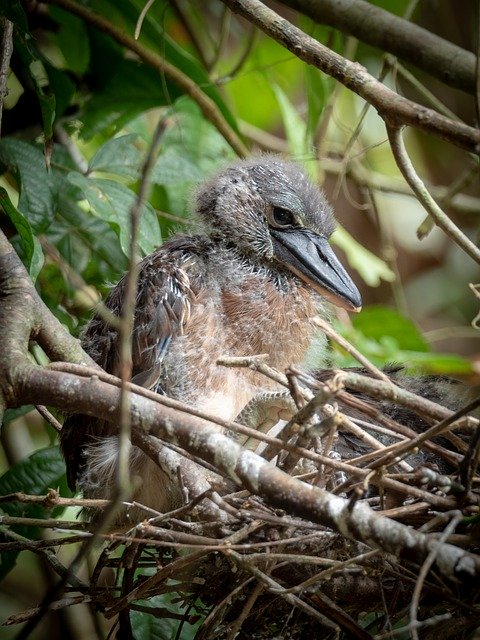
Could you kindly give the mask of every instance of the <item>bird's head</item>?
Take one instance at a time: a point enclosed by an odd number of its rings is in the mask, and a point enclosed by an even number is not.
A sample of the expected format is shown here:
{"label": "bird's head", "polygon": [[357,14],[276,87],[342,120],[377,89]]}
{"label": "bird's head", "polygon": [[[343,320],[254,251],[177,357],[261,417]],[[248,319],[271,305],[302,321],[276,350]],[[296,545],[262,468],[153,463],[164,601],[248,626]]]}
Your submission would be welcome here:
{"label": "bird's head", "polygon": [[201,187],[197,194],[197,211],[206,225],[211,238],[235,250],[252,262],[275,271],[289,272],[307,284],[331,302],[350,310],[358,310],[361,306],[361,297],[355,285],[335,255],[328,241],[335,227],[335,221],[330,207],[321,191],[310,182],[298,165],[275,156],[268,155],[244,161],[240,161],[223,170]]}

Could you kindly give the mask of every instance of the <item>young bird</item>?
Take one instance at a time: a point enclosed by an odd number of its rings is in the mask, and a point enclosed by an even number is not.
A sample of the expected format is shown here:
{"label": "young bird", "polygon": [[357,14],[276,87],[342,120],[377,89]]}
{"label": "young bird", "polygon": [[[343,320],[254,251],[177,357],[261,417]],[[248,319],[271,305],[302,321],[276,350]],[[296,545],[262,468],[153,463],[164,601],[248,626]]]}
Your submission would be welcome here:
{"label": "young bird", "polygon": [[[268,353],[271,365],[283,371],[290,364],[303,362],[315,336],[314,316],[327,313],[328,301],[350,310],[360,310],[361,300],[359,292],[331,249],[328,240],[334,228],[334,218],[324,196],[307,178],[298,166],[279,157],[267,155],[236,163],[221,171],[198,189],[196,197],[196,213],[203,228],[198,235],[177,235],[141,261],[132,342],[133,382],[226,419],[232,419],[260,392],[275,388],[275,383],[249,369],[228,369],[216,364],[223,356],[245,356]],[[73,489],[78,482],[86,497],[109,498],[115,481],[118,446],[118,425],[75,414],[67,419],[61,434],[61,444],[66,459],[69,484]],[[141,481],[133,497],[138,502],[161,511],[172,508],[172,480],[138,448],[132,447],[130,462],[132,475],[139,476]],[[117,374],[119,365],[119,343],[117,331],[97,315],[89,323],[83,337],[83,348],[107,372]],[[126,280],[124,276],[106,299],[106,306],[116,315],[121,315]]]}

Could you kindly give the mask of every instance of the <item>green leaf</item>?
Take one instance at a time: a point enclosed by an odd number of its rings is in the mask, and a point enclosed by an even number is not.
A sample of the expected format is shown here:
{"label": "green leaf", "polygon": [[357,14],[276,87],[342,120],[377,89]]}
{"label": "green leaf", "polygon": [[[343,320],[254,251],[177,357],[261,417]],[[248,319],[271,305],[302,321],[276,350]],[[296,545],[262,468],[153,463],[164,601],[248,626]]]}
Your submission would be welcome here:
{"label": "green leaf", "polygon": [[89,140],[96,134],[102,133],[112,135],[119,130],[129,121],[140,113],[152,108],[167,104],[180,95],[178,88],[164,77],[163,80],[154,69],[131,60],[123,60],[118,63],[113,74],[102,88],[97,90],[86,104],[82,116],[82,127],[80,134],[85,140]]}
{"label": "green leaf", "polygon": [[55,119],[56,107],[56,101],[55,96],[50,87],[50,83],[43,59],[36,50],[33,39],[29,34],[24,34],[16,33],[14,39],[15,45],[15,49],[18,54],[34,85],[42,115],[43,129],[46,145],[53,137],[53,124]]}
{"label": "green leaf", "polygon": [[[67,487],[65,472],[65,464],[59,448],[55,446],[39,450],[27,458],[12,467],[0,477],[0,496],[18,492],[34,495],[43,495],[51,488],[58,489],[62,495],[68,497],[74,494]],[[10,516],[20,517],[39,518],[49,517],[50,513],[41,505],[33,503],[10,502],[2,505],[2,511]],[[17,552],[2,553],[0,565],[0,580],[14,567]],[[22,536],[32,539],[38,536],[38,529],[34,527],[16,526],[11,528]],[[52,517],[57,517],[65,508],[56,506],[51,513]],[[8,540],[0,531],[0,539]]]}
{"label": "green leaf", "polygon": [[312,141],[327,99],[330,92],[330,88],[333,84],[330,78],[311,65],[306,65],[305,69],[306,79],[306,90],[308,110],[307,125],[307,138]]}
{"label": "green leaf", "polygon": [[310,150],[307,142],[306,131],[306,125],[282,89],[276,83],[272,87],[279,105],[286,134],[289,145],[290,153],[295,157],[300,159],[308,155]]}
{"label": "green leaf", "polygon": [[0,13],[17,26],[22,33],[28,33],[28,23],[26,15],[20,3],[20,0],[0,0]]}
{"label": "green leaf", "polygon": [[357,270],[365,282],[370,286],[379,286],[381,279],[390,282],[395,281],[395,275],[385,262],[373,254],[360,244],[342,227],[338,225],[332,237],[332,242],[341,248],[347,256],[348,261],[351,266]]}
{"label": "green leaf", "polygon": [[[17,492],[35,495],[43,495],[50,488],[59,489],[62,495],[71,496],[72,492],[67,487],[65,476],[65,463],[58,446],[53,446],[39,450],[7,470],[0,478],[0,495],[4,495]],[[44,507],[38,504],[13,502],[3,504],[3,508],[9,515],[14,516],[41,518],[47,517],[47,513]],[[56,514],[63,512],[63,507],[55,507],[51,513]]]}
{"label": "green leaf", "polygon": [[471,361],[459,355],[446,353],[430,353],[409,351],[401,352],[398,362],[405,365],[407,371],[419,372],[437,375],[458,376],[468,376],[474,374],[475,371]]}
{"label": "green leaf", "polygon": [[38,274],[43,265],[44,258],[40,243],[37,238],[33,234],[31,226],[26,217],[15,208],[9,197],[7,192],[4,188],[0,188],[0,206],[15,227],[22,241],[25,265],[33,281],[35,281]]}
{"label": "green leaf", "polygon": [[[208,73],[193,55],[184,49],[181,45],[178,38],[172,37],[165,28],[165,14],[169,9],[170,2],[157,0],[149,9],[143,22],[140,38],[141,42],[154,51],[159,51],[163,58],[192,79],[216,104],[231,127],[238,133],[238,129],[236,121],[215,84],[211,80]],[[145,4],[144,0],[130,0],[126,2],[118,2],[118,0],[94,0],[91,4],[93,9],[113,20],[125,25],[125,31],[133,35],[140,14],[144,8]],[[152,88],[167,84],[167,101],[160,104],[171,104],[181,93],[174,83],[169,83],[168,79],[155,72],[156,80]]]}
{"label": "green leaf", "polygon": [[88,67],[90,60],[90,49],[87,29],[84,21],[68,12],[54,6],[49,6],[49,17],[53,18],[59,25],[60,27],[56,36],[56,42],[60,49],[65,59],[68,69],[80,75],[84,74]]}
{"label": "green leaf", "polygon": [[128,134],[107,141],[104,145],[101,146],[89,164],[89,172],[97,171],[124,176],[132,180],[137,180],[140,175],[140,169],[143,159],[146,146],[138,134]]}
{"label": "green leaf", "polygon": [[56,207],[57,189],[53,175],[46,170],[43,154],[37,147],[21,140],[10,138],[2,138],[0,142],[0,169],[4,168],[2,173],[8,170],[14,175],[19,184],[20,197],[18,204],[18,209],[28,220],[35,234],[41,233],[45,231],[53,219]]}
{"label": "green leaf", "polygon": [[422,336],[420,332],[413,322],[391,308],[380,305],[372,305],[363,309],[362,312],[352,317],[352,323],[355,329],[361,331],[364,336],[379,341],[386,335],[394,339],[399,349],[422,352],[426,352],[430,351],[429,345]]}
{"label": "green leaf", "polygon": [[34,407],[31,405],[26,405],[13,409],[8,409],[4,412],[2,426],[6,424],[15,419],[27,414],[28,413],[33,410]]}
{"label": "green leaf", "polygon": [[[135,640],[172,640],[175,638],[181,623],[178,619],[168,618],[168,611],[176,615],[183,613],[184,608],[173,601],[177,598],[176,594],[163,594],[146,600],[139,601],[138,604],[152,609],[152,613],[132,610],[130,616]],[[181,640],[193,640],[202,622],[203,616],[193,615],[195,620],[192,625],[188,622],[183,622],[181,630]],[[164,615],[156,615],[156,609],[163,610]]]}
{"label": "green leaf", "polygon": [[162,151],[152,171],[152,180],[158,184],[169,185],[197,182],[213,172],[227,160],[234,159],[235,155],[230,147],[212,124],[205,119],[198,106],[191,100],[187,98],[181,98],[175,103],[172,118],[172,125],[166,132],[163,139]]}
{"label": "green leaf", "polygon": [[[110,224],[118,235],[122,250],[126,256],[130,256],[130,212],[136,201],[136,194],[129,188],[112,180],[96,178],[88,178],[77,172],[71,172],[68,176],[70,182],[81,189],[86,199],[90,204],[92,213]],[[141,250],[146,254],[151,252],[161,244],[161,238],[159,225],[155,212],[148,202],[143,208],[141,213],[138,238],[138,244]]]}

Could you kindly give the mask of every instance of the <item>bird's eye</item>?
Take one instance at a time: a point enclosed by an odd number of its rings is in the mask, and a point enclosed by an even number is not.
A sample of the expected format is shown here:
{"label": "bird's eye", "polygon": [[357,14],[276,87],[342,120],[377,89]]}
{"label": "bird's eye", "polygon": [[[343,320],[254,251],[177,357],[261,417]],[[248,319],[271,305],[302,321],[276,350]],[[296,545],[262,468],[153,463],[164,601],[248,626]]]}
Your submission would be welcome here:
{"label": "bird's eye", "polygon": [[272,221],[276,226],[281,227],[290,226],[294,224],[295,220],[294,216],[291,211],[284,208],[278,207],[273,207],[272,213],[271,215]]}

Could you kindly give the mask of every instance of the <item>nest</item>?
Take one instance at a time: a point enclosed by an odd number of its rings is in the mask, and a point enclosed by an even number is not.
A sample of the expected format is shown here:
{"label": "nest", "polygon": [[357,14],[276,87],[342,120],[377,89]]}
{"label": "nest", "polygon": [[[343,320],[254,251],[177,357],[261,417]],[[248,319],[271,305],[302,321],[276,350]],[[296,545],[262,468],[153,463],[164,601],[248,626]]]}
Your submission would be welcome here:
{"label": "nest", "polygon": [[[151,616],[159,626],[159,637],[202,640],[340,638],[469,638],[480,624],[478,577],[480,572],[479,459],[480,435],[478,420],[468,415],[480,402],[467,402],[468,390],[458,383],[439,378],[407,379],[398,369],[389,372],[363,371],[321,371],[310,375],[292,368],[285,376],[271,370],[260,358],[223,364],[251,366],[284,384],[289,394],[268,395],[244,413],[262,417],[261,430],[253,440],[249,428],[238,426],[235,438],[297,480],[292,491],[309,484],[322,490],[326,507],[311,507],[312,518],[305,518],[304,495],[297,494],[299,507],[281,484],[274,504],[261,490],[255,495],[253,478],[248,489],[234,487],[222,468],[208,490],[195,493],[193,479],[178,476],[186,504],[164,515],[130,503],[126,513],[138,518],[126,529],[106,532],[106,514],[111,507],[98,501],[76,500],[77,504],[98,510],[95,522],[76,525],[91,535],[83,553],[92,549],[92,540],[106,540],[87,583],[71,582],[73,573],[64,576],[65,594],[49,605],[59,607],[86,601],[114,625],[120,638],[134,637],[139,616]],[[288,420],[276,425],[279,407],[284,414],[287,406],[293,407]],[[22,618],[15,616],[10,623],[30,618],[39,612],[26,612]],[[185,454],[197,464],[213,468],[195,455]],[[62,499],[50,494],[52,504]]]}

